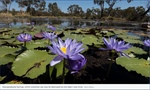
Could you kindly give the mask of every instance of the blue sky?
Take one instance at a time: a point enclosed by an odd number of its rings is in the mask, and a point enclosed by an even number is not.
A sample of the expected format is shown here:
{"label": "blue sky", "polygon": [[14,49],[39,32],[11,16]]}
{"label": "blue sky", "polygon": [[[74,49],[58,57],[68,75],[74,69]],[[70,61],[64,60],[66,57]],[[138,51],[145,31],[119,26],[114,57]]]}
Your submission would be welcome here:
{"label": "blue sky", "polygon": [[[82,8],[85,12],[87,8],[93,9],[92,8],[92,7],[97,8],[99,8],[99,6],[94,4],[93,1],[94,0],[45,0],[46,2],[46,9],[48,5],[48,3],[52,3],[56,2],[58,6],[63,12],[67,12],[67,9],[70,5],[77,4],[81,7],[82,7]],[[136,6],[134,7],[140,6],[144,6],[142,7],[146,8],[146,3],[147,5],[148,0],[133,0],[133,1],[129,3],[125,0],[120,0],[122,1],[118,0],[116,4],[115,4],[113,8],[117,7],[121,7],[121,9],[125,9],[126,8]],[[18,8],[18,3],[17,5],[14,1],[11,6],[11,9],[14,8],[17,10],[20,10],[19,6]],[[105,6],[107,9],[108,6],[105,2]]]}

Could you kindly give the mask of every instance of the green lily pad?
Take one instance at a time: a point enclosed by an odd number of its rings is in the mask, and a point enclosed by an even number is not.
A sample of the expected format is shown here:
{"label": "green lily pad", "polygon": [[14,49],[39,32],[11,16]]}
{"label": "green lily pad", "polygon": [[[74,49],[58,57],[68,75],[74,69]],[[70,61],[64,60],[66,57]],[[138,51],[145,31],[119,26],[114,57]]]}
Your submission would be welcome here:
{"label": "green lily pad", "polygon": [[[63,61],[61,61],[61,62],[55,65],[56,66],[51,66],[49,70],[50,70],[50,77],[55,78],[56,76],[56,78],[62,75],[63,71]],[[66,74],[68,71],[69,70],[65,68],[65,76]],[[55,75],[55,76],[54,77],[54,75]]]}
{"label": "green lily pad", "polygon": [[12,69],[11,69],[16,76],[19,76],[31,78],[31,79],[36,78],[40,75],[46,72],[46,65],[48,65],[52,59],[53,59],[55,55],[50,55],[46,52],[42,51],[30,50],[28,50],[18,56],[15,61],[14,61],[12,65]]}
{"label": "green lily pad", "polygon": [[0,76],[0,81],[3,81],[6,77],[7,76]]}
{"label": "green lily pad", "polygon": [[28,49],[33,49],[39,47],[45,47],[46,45],[46,43],[44,42],[28,42],[27,41],[26,46]]}
{"label": "green lily pad", "polygon": [[128,53],[128,54],[132,52],[136,54],[144,54],[148,53],[141,48],[136,47],[132,47],[122,52],[127,53]]}
{"label": "green lily pad", "polygon": [[16,51],[20,49],[18,48],[6,47],[0,47],[0,57],[2,57],[8,54],[14,54],[15,52]]}
{"label": "green lily pad", "polygon": [[125,34],[121,35],[118,35],[116,36],[124,39],[129,39],[136,40],[140,40],[140,37],[136,36],[129,35]]}
{"label": "green lily pad", "polygon": [[117,64],[123,66],[121,67],[125,67],[128,71],[135,71],[139,74],[141,74],[141,75],[146,77],[150,77],[150,61],[148,61],[143,59],[133,58],[124,57],[120,57],[116,59],[116,62]]}
{"label": "green lily pad", "polygon": [[14,61],[16,56],[15,56],[11,54],[8,54],[2,57],[0,57],[0,66],[3,65],[7,64]]}
{"label": "green lily pad", "polygon": [[144,43],[142,41],[137,39],[133,39],[127,38],[128,39],[124,38],[125,41],[131,43],[135,44],[133,43],[142,44]]}
{"label": "green lily pad", "polygon": [[91,35],[85,35],[82,39],[83,44],[87,44],[92,45],[92,43],[97,44],[99,44],[98,40],[95,36]]}
{"label": "green lily pad", "polygon": [[23,84],[23,82],[21,81],[13,80],[6,83],[7,84]]}

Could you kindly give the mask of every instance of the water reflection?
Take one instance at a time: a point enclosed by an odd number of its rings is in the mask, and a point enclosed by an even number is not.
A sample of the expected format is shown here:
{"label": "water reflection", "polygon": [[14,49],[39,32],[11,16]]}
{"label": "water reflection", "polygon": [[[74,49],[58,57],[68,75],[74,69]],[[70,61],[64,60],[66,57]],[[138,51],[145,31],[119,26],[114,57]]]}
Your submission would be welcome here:
{"label": "water reflection", "polygon": [[101,26],[105,28],[114,28],[119,29],[134,30],[141,30],[140,23],[132,22],[120,22],[104,21],[94,20],[78,19],[61,19],[57,18],[59,19],[49,18],[23,18],[25,19],[19,18],[17,18],[11,21],[13,22],[9,23],[14,27],[17,27],[26,25],[26,23],[36,22],[35,23],[35,25],[55,25],[53,26],[57,25],[59,27],[72,27],[79,28],[90,27]]}

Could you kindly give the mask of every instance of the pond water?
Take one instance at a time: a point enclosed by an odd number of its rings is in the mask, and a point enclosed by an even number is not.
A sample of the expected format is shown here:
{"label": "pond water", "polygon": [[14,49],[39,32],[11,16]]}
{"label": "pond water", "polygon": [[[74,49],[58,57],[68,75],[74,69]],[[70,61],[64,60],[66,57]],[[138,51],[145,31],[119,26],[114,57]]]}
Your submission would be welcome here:
{"label": "pond water", "polygon": [[[141,29],[140,24],[141,23],[133,22],[120,22],[104,21],[95,20],[79,19],[61,19],[57,18],[59,19],[42,18],[31,18],[33,19],[23,18],[25,19],[15,18],[17,19],[13,19],[13,21],[6,26],[11,26],[15,27],[22,26],[26,25],[27,22],[35,22],[35,25],[41,25],[45,24],[58,25],[56,26],[64,28],[67,27],[71,27],[80,28],[91,27],[100,26],[106,28],[112,28],[127,29],[132,30],[134,29],[139,30]],[[0,25],[1,28],[3,26],[1,25]]]}
{"label": "pond water", "polygon": [[[150,32],[145,32],[146,30],[146,29],[141,27],[140,24],[141,23],[135,22],[123,22],[119,21],[121,22],[104,21],[95,20],[85,19],[74,19],[58,18],[57,19],[51,18],[22,18],[24,19],[20,18],[16,18],[12,20],[12,22],[5,24],[0,22],[0,28],[8,27],[12,26],[10,27],[15,27],[26,26],[26,23],[33,22],[35,22],[35,26],[41,25],[45,24],[43,25],[48,25],[48,24],[56,26],[57,24],[57,27],[62,29],[71,27],[74,28],[90,28],[95,27],[106,28],[110,29],[109,28],[121,29],[133,31],[140,32],[150,34]],[[135,35],[134,33],[130,32],[129,34]]]}

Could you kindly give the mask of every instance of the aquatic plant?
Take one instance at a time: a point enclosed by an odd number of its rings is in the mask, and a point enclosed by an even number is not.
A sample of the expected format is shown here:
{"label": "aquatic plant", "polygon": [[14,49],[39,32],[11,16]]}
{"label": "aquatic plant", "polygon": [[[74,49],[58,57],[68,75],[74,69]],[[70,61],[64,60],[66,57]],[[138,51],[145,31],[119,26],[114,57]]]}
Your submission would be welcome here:
{"label": "aquatic plant", "polygon": [[[48,46],[48,47],[52,52],[53,53],[59,55],[57,56],[50,62],[50,66],[53,66],[59,63],[63,60],[64,63],[62,64],[64,65],[63,68],[63,75],[62,73],[63,79],[64,77],[65,69],[65,65],[71,72],[72,73],[76,73],[85,65],[86,61],[85,57],[81,54],[79,53],[85,49],[83,48],[81,48],[83,44],[81,43],[76,42],[75,38],[74,40],[70,39],[69,38],[64,41],[64,42],[59,38],[58,37],[58,42],[54,42],[53,40],[52,45],[53,46]],[[62,81],[62,83],[64,83],[64,79]],[[64,64],[66,64],[65,60],[66,62],[67,60],[67,65]]]}
{"label": "aquatic plant", "polygon": [[43,32],[42,35],[45,39],[48,39],[52,41],[58,36],[53,32],[54,33],[44,32]]}
{"label": "aquatic plant", "polygon": [[100,50],[114,50],[122,56],[129,56],[124,53],[121,51],[129,49],[131,46],[129,43],[125,43],[125,41],[118,41],[114,38],[109,38],[109,40],[108,42],[106,38],[103,38],[104,44],[108,47],[106,48],[100,48]]}
{"label": "aquatic plant", "polygon": [[145,46],[150,47],[150,39],[146,39],[148,40],[144,40],[144,42],[143,42]]}
{"label": "aquatic plant", "polygon": [[54,26],[50,25],[48,25],[47,28],[52,30],[55,31],[56,29]]}

